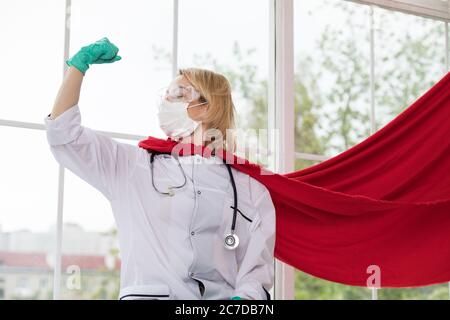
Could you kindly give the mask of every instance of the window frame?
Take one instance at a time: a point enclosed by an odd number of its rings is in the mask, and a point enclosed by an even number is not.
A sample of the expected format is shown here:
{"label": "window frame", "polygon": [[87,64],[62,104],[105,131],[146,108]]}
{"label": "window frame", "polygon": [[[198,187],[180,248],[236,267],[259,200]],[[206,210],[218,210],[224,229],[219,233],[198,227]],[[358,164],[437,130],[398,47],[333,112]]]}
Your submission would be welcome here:
{"label": "window frame", "polygon": [[375,5],[391,10],[403,12],[409,14],[419,15],[423,17],[430,18],[447,21],[450,19],[450,2],[447,1],[446,5],[444,1],[436,0],[344,0],[362,4],[371,5]]}

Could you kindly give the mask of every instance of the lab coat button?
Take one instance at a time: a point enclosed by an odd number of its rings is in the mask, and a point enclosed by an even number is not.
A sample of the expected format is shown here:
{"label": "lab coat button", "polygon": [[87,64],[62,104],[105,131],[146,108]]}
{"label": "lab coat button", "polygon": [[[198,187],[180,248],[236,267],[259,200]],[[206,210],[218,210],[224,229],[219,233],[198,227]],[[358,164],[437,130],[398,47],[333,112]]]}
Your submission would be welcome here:
{"label": "lab coat button", "polygon": [[198,189],[197,194],[199,194],[200,196],[201,192],[200,189],[199,191]]}
{"label": "lab coat button", "polygon": [[191,235],[195,235],[195,231],[193,231],[192,230]]}
{"label": "lab coat button", "polygon": [[191,274],[190,272],[190,276],[193,277],[194,275],[193,271]]}

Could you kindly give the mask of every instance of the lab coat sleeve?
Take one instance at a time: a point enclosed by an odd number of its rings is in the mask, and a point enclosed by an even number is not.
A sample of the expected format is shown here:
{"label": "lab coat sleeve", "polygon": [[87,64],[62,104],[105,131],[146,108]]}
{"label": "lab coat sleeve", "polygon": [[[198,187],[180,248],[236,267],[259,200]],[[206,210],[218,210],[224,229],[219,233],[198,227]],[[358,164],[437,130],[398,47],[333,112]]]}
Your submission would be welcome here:
{"label": "lab coat sleeve", "polygon": [[98,190],[109,200],[113,200],[118,195],[120,188],[125,182],[136,163],[138,152],[137,147],[130,144],[121,143],[113,139],[81,125],[81,117],[79,106],[76,104],[64,112],[54,119],[50,119],[50,114],[44,118],[48,142],[52,153],[57,162],[72,172]]}
{"label": "lab coat sleeve", "polygon": [[263,287],[268,291],[273,287],[274,277],[274,266],[273,262],[275,241],[275,209],[269,192],[263,185],[259,185],[259,191],[254,202],[257,212],[250,226],[250,238],[246,248],[237,247],[238,263],[239,267],[233,296],[239,296],[245,299],[266,300],[267,296]]}

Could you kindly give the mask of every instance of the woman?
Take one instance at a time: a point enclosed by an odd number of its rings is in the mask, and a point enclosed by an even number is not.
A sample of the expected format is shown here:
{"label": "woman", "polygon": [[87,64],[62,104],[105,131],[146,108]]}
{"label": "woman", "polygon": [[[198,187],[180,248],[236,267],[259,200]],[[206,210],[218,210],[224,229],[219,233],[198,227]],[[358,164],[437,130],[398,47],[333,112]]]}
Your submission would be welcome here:
{"label": "woman", "polygon": [[[275,237],[275,210],[268,190],[256,180],[226,165],[217,157],[204,158],[198,155],[184,156],[179,159],[166,154],[153,154],[142,148],[118,142],[81,125],[81,118],[78,103],[83,77],[91,64],[108,63],[120,60],[117,48],[106,37],[85,47],[67,61],[69,67],[59,91],[52,112],[45,119],[48,142],[55,159],[62,165],[96,188],[110,201],[117,226],[121,253],[121,287],[119,299],[270,299],[269,291],[273,285],[273,260]],[[229,83],[222,75],[202,69],[182,69],[165,93],[160,106],[159,118],[161,127],[171,138],[200,145],[207,145],[205,130],[217,130],[226,137],[226,130],[234,127],[234,112]],[[235,232],[239,239],[239,244],[235,249],[224,246],[224,236],[229,234],[233,216],[233,194],[230,173],[232,173],[239,198],[237,222]],[[223,143],[224,149],[230,143]]]}

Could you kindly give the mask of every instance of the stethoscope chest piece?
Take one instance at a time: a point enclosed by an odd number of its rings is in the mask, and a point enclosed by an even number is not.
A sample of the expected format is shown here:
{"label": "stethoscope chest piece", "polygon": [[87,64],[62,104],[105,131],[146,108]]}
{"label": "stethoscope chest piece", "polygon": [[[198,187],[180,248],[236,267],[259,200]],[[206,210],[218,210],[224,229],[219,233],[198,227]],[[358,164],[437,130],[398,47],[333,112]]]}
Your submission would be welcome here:
{"label": "stethoscope chest piece", "polygon": [[225,238],[224,244],[226,249],[232,250],[238,247],[239,243],[239,239],[237,235],[235,234],[228,234]]}

